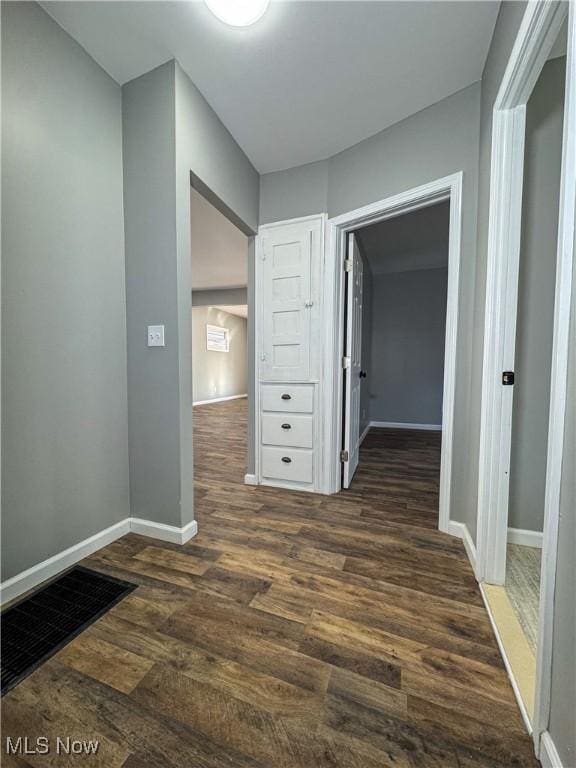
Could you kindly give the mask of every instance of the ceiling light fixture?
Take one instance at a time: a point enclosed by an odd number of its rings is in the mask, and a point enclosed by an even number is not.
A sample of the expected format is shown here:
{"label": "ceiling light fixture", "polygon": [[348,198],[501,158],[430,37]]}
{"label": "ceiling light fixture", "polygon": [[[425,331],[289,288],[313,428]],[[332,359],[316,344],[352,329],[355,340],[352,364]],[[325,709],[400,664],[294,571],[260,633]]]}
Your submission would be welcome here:
{"label": "ceiling light fixture", "polygon": [[268,7],[270,0],[205,0],[206,4],[215,16],[230,26],[243,27],[251,25],[258,21],[264,14]]}

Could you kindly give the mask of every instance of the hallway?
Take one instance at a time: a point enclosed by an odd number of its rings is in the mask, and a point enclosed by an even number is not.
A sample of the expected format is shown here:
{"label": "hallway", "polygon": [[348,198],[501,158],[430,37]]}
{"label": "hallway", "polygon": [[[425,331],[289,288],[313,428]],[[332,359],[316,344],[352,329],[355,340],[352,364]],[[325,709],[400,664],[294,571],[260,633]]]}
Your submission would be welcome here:
{"label": "hallway", "polygon": [[[139,583],[138,589],[5,697],[3,704],[4,736],[63,735],[101,740],[97,756],[70,758],[66,764],[101,765],[110,768],[272,767],[437,768],[528,768],[536,764],[472,571],[460,541],[437,532],[439,434],[373,430],[364,441],[359,471],[350,490],[331,497],[245,486],[246,400],[195,408],[195,502],[200,534],[182,548],[130,534],[84,561],[84,565]],[[6,758],[5,766],[52,765],[51,759],[34,756],[27,760]]]}

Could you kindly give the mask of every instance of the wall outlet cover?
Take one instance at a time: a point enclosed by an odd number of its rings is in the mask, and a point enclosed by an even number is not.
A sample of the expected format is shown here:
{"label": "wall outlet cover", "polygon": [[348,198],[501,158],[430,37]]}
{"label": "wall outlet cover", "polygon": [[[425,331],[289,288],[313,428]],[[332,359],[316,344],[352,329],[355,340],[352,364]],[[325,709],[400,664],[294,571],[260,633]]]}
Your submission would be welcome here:
{"label": "wall outlet cover", "polygon": [[147,337],[148,341],[148,347],[165,347],[165,325],[149,325],[148,328],[148,333]]}

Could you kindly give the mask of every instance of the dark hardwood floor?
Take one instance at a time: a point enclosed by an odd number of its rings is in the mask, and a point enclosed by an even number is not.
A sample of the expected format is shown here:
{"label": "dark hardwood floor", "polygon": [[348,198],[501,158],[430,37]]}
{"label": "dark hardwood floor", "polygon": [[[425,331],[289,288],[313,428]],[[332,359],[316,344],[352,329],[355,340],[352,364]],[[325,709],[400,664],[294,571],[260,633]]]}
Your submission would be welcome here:
{"label": "dark hardwood floor", "polygon": [[71,765],[137,768],[383,768],[498,768],[537,765],[508,681],[473,574],[460,541],[437,532],[439,436],[433,433],[373,430],[363,444],[360,468],[350,490],[331,497],[244,486],[246,439],[246,401],[239,401],[195,408],[195,500],[200,534],[183,548],[130,534],[83,562],[87,566],[139,583],[139,588],[3,699],[3,754],[7,736],[97,738],[101,744],[96,756],[4,756],[3,766]]}

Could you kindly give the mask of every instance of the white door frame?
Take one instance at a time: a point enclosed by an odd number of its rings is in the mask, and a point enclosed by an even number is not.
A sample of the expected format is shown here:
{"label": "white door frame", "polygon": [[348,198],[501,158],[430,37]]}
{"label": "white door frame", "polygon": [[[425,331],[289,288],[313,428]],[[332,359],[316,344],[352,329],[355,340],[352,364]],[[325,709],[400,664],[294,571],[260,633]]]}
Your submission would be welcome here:
{"label": "white door frame", "polygon": [[550,407],[542,563],[539,636],[533,732],[537,753],[541,735],[549,725],[554,590],[564,429],[567,389],[569,317],[572,291],[576,189],[576,16],[574,4],[533,1],[528,3],[494,106],[493,118],[488,252],[478,502],[477,574],[488,583],[502,584],[505,576],[511,420],[513,387],[502,387],[500,378],[503,371],[514,370],[514,355],[520,245],[526,104],[554,43],[569,8],[569,21],[561,180]]}
{"label": "white door frame", "polygon": [[357,228],[396,217],[450,199],[448,278],[443,402],[442,453],[441,457],[439,529],[448,532],[450,518],[453,430],[456,368],[456,349],[458,325],[458,306],[461,247],[463,173],[459,172],[328,220],[324,276],[325,294],[323,313],[324,329],[323,391],[321,395],[324,406],[323,473],[324,493],[335,493],[341,490],[341,466],[339,457],[342,441],[342,412],[343,372],[341,362],[343,347],[344,264],[347,233]]}
{"label": "white door frame", "polygon": [[[514,370],[519,258],[520,250],[526,104],[558,33],[565,16],[565,8],[561,3],[535,2],[528,4],[494,107],[493,119],[488,253],[479,471],[477,564],[479,576],[491,584],[503,584],[505,576],[509,486],[510,438],[512,415],[513,386],[501,386],[502,371]],[[563,283],[562,266],[559,260],[557,286]]]}

